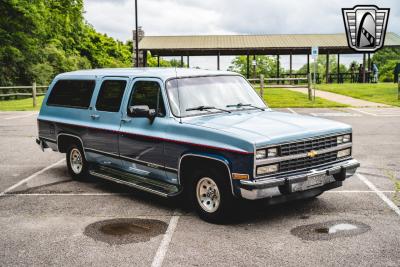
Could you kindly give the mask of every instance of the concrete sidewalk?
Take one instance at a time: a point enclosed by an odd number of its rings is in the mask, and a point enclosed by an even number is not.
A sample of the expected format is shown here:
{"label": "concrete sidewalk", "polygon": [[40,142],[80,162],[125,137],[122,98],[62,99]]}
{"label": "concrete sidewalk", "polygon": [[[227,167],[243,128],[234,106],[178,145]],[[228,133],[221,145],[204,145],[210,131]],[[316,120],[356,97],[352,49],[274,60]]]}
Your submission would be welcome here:
{"label": "concrete sidewalk", "polygon": [[[336,102],[349,105],[355,107],[389,107],[391,106],[385,104],[367,101],[346,96],[334,93],[324,91],[316,90],[315,93],[316,97],[324,98],[325,99]],[[306,88],[288,88],[286,89],[290,90],[306,94],[308,94],[308,89]]]}

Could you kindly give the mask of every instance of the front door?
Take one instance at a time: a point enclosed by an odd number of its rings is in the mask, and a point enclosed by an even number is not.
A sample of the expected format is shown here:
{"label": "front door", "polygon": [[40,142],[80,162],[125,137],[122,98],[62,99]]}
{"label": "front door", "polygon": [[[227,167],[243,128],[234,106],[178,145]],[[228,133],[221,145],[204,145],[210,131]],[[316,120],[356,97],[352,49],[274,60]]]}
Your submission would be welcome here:
{"label": "front door", "polygon": [[[166,118],[166,113],[163,95],[161,88],[162,84],[160,80],[156,79],[144,78],[134,80],[129,96],[124,105],[119,144],[120,155],[123,162],[125,171],[144,177],[166,181],[167,180],[164,168],[165,164],[164,159],[164,143],[163,139],[167,125]],[[156,111],[156,116],[153,121],[146,117],[129,117],[127,111],[130,106],[145,106]]]}
{"label": "front door", "polygon": [[101,165],[116,168],[121,168],[122,163],[119,157],[119,147],[118,149],[119,132],[121,124],[121,115],[122,117],[121,105],[126,87],[128,83],[128,78],[107,77],[102,79],[95,103],[93,105],[90,110],[91,122],[88,129],[88,136],[86,139],[86,145],[85,152],[90,161],[95,162]]}

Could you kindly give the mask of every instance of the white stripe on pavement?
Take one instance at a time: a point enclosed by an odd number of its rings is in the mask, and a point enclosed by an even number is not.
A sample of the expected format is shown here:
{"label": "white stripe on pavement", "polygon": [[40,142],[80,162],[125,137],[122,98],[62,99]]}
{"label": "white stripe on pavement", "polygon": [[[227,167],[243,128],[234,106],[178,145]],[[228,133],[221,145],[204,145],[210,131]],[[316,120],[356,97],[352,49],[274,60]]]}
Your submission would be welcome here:
{"label": "white stripe on pavement", "polygon": [[5,193],[4,195],[0,195],[1,196],[118,196],[133,195],[130,193],[95,193],[97,192],[91,193],[14,193],[10,192],[12,193]]}
{"label": "white stripe on pavement", "polygon": [[398,206],[392,202],[389,198],[376,188],[374,184],[368,180],[365,176],[362,175],[357,173],[358,178],[363,182],[380,197],[392,210],[400,216],[400,210]]}
{"label": "white stripe on pavement", "polygon": [[170,220],[166,233],[165,233],[163,238],[158,249],[151,265],[153,267],[161,267],[163,262],[173,235],[177,226],[180,215],[175,214],[175,211],[174,214]]}
{"label": "white stripe on pavement", "polygon": [[294,114],[299,114],[297,112],[290,108],[287,108],[290,112]]}
{"label": "white stripe on pavement", "polygon": [[20,118],[30,117],[31,116],[39,114],[37,113],[30,113],[32,114],[28,114],[16,116],[11,117],[3,118],[4,120],[8,120]]}
{"label": "white stripe on pavement", "polygon": [[64,161],[66,159],[62,159],[55,163],[49,166],[48,166],[37,172],[24,179],[19,182],[8,188],[2,192],[0,193],[0,197],[6,194],[12,190],[16,188],[24,183],[25,183],[35,177],[52,168]]}

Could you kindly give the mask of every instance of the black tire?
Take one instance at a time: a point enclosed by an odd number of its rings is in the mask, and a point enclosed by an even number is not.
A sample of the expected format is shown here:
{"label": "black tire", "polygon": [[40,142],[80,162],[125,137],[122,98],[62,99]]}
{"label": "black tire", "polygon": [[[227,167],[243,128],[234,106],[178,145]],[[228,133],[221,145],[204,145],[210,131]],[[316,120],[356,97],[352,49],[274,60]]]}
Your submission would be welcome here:
{"label": "black tire", "polygon": [[[215,170],[208,170],[206,171],[198,171],[194,172],[192,181],[191,186],[190,194],[192,201],[194,207],[196,211],[200,218],[208,222],[220,224],[229,222],[233,213],[233,209],[236,202],[231,190],[231,186],[229,182],[229,177],[227,177],[222,173]],[[217,187],[219,194],[219,203],[216,208],[214,205],[215,210],[209,210],[207,211],[204,205],[207,201],[203,201],[203,206],[200,202],[202,201],[198,197],[197,192],[201,184],[208,182],[208,178],[212,184],[213,182]]]}
{"label": "black tire", "polygon": [[[68,171],[72,178],[77,180],[81,180],[87,177],[88,175],[88,164],[85,158],[84,152],[83,151],[80,145],[75,144],[71,144],[68,148],[66,155],[66,158]],[[81,164],[81,168],[76,167],[78,166],[72,162],[73,158],[77,159],[78,161],[77,156],[80,157]]]}

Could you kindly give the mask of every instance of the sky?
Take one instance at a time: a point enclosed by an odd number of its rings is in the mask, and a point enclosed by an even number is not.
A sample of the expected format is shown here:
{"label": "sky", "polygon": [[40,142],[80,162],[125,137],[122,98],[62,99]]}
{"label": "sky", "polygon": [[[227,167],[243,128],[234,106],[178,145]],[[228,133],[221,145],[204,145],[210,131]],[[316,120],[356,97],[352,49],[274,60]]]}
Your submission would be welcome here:
{"label": "sky", "polygon": [[[387,31],[395,32],[400,35],[400,0],[365,1],[343,0],[277,0],[273,1],[269,0],[138,0],[138,14],[139,25],[143,27],[146,35],[182,35],[225,34],[286,34],[309,33],[343,33],[344,29],[341,8],[350,8],[358,4],[373,4],[379,7],[391,9]],[[134,0],[85,0],[85,19],[98,31],[123,41],[132,39],[132,30],[134,26]],[[216,69],[217,65],[216,57],[190,57],[190,67],[199,67],[209,69]],[[306,56],[293,56],[293,69],[301,67],[306,61]],[[358,55],[343,56],[341,58],[341,63],[348,64],[353,60],[360,61],[362,57]],[[221,57],[221,68],[226,69],[230,64],[232,57]],[[284,56],[280,59],[284,67],[288,68],[289,62],[288,56]]]}

